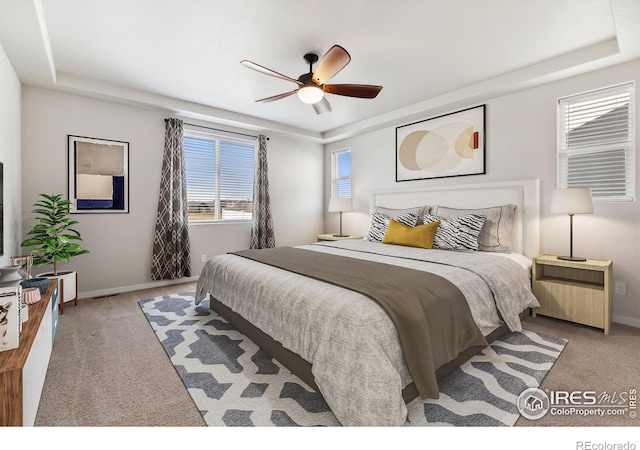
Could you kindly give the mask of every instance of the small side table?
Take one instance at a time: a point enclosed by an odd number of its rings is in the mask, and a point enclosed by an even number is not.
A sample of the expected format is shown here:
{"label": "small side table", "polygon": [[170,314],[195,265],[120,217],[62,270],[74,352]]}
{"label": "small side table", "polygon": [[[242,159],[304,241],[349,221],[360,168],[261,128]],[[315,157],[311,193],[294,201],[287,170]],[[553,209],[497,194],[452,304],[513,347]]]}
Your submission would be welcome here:
{"label": "small side table", "polygon": [[334,235],[334,234],[329,233],[331,234],[323,234],[317,235],[317,240],[318,242],[325,241],[331,241],[346,240],[350,239],[355,240],[362,240],[364,237],[360,235],[335,236]]}
{"label": "small side table", "polygon": [[556,255],[543,254],[533,258],[532,272],[533,292],[542,307],[533,309],[533,317],[538,314],[548,316],[603,329],[605,336],[609,334],[612,318],[613,278],[613,261],[604,259],[588,259],[583,262],[559,260]]}

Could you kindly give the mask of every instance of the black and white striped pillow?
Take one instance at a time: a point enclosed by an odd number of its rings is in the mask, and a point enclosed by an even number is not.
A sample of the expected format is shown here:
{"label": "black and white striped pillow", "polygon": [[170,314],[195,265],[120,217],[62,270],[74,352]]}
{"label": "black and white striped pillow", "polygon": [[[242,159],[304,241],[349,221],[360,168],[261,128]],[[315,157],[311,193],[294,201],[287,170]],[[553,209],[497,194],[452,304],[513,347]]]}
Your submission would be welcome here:
{"label": "black and white striped pillow", "polygon": [[477,251],[479,247],[478,244],[478,237],[486,219],[485,215],[471,214],[448,219],[444,219],[427,213],[423,218],[424,223],[441,222],[435,234],[433,248],[449,250],[468,250]]}
{"label": "black and white striped pillow", "polygon": [[[388,229],[389,223],[391,218],[385,215],[378,213],[373,213],[370,228],[364,240],[375,242],[381,242]],[[416,226],[419,216],[414,213],[405,213],[392,218],[396,221],[410,227]]]}

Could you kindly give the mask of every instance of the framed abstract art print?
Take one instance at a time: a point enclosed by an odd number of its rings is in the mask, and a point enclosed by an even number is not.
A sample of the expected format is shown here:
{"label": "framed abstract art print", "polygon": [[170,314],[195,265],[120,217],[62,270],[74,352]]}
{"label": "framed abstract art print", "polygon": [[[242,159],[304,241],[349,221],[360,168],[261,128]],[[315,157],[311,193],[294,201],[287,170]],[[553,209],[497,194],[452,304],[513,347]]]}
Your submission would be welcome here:
{"label": "framed abstract art print", "polygon": [[71,202],[70,213],[129,213],[129,142],[68,135],[68,198]]}
{"label": "framed abstract art print", "polygon": [[402,126],[396,127],[396,182],[446,177],[485,174],[485,104],[475,107],[427,119]]}

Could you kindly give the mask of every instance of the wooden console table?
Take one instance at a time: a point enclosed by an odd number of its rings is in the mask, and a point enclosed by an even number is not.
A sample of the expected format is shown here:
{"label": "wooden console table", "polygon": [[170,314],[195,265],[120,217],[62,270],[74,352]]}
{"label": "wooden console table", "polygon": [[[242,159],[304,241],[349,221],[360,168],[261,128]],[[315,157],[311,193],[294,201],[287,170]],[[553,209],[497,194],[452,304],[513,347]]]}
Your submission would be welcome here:
{"label": "wooden console table", "polygon": [[57,319],[57,279],[51,279],[48,289],[39,302],[29,305],[28,320],[23,324],[21,333],[19,337],[19,347],[11,350],[0,352],[0,426],[33,426],[52,349],[54,324]]}

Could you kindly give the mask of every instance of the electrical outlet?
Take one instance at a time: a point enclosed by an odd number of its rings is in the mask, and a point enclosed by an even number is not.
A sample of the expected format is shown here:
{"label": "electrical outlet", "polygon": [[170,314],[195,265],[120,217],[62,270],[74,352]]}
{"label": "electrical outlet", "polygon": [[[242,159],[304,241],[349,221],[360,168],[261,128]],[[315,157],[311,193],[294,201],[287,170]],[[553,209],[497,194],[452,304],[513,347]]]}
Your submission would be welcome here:
{"label": "electrical outlet", "polygon": [[201,256],[200,261],[204,263],[205,262],[207,261],[206,255],[205,254],[201,254]]}
{"label": "electrical outlet", "polygon": [[621,295],[627,295],[627,283],[623,282],[615,282],[615,293]]}

